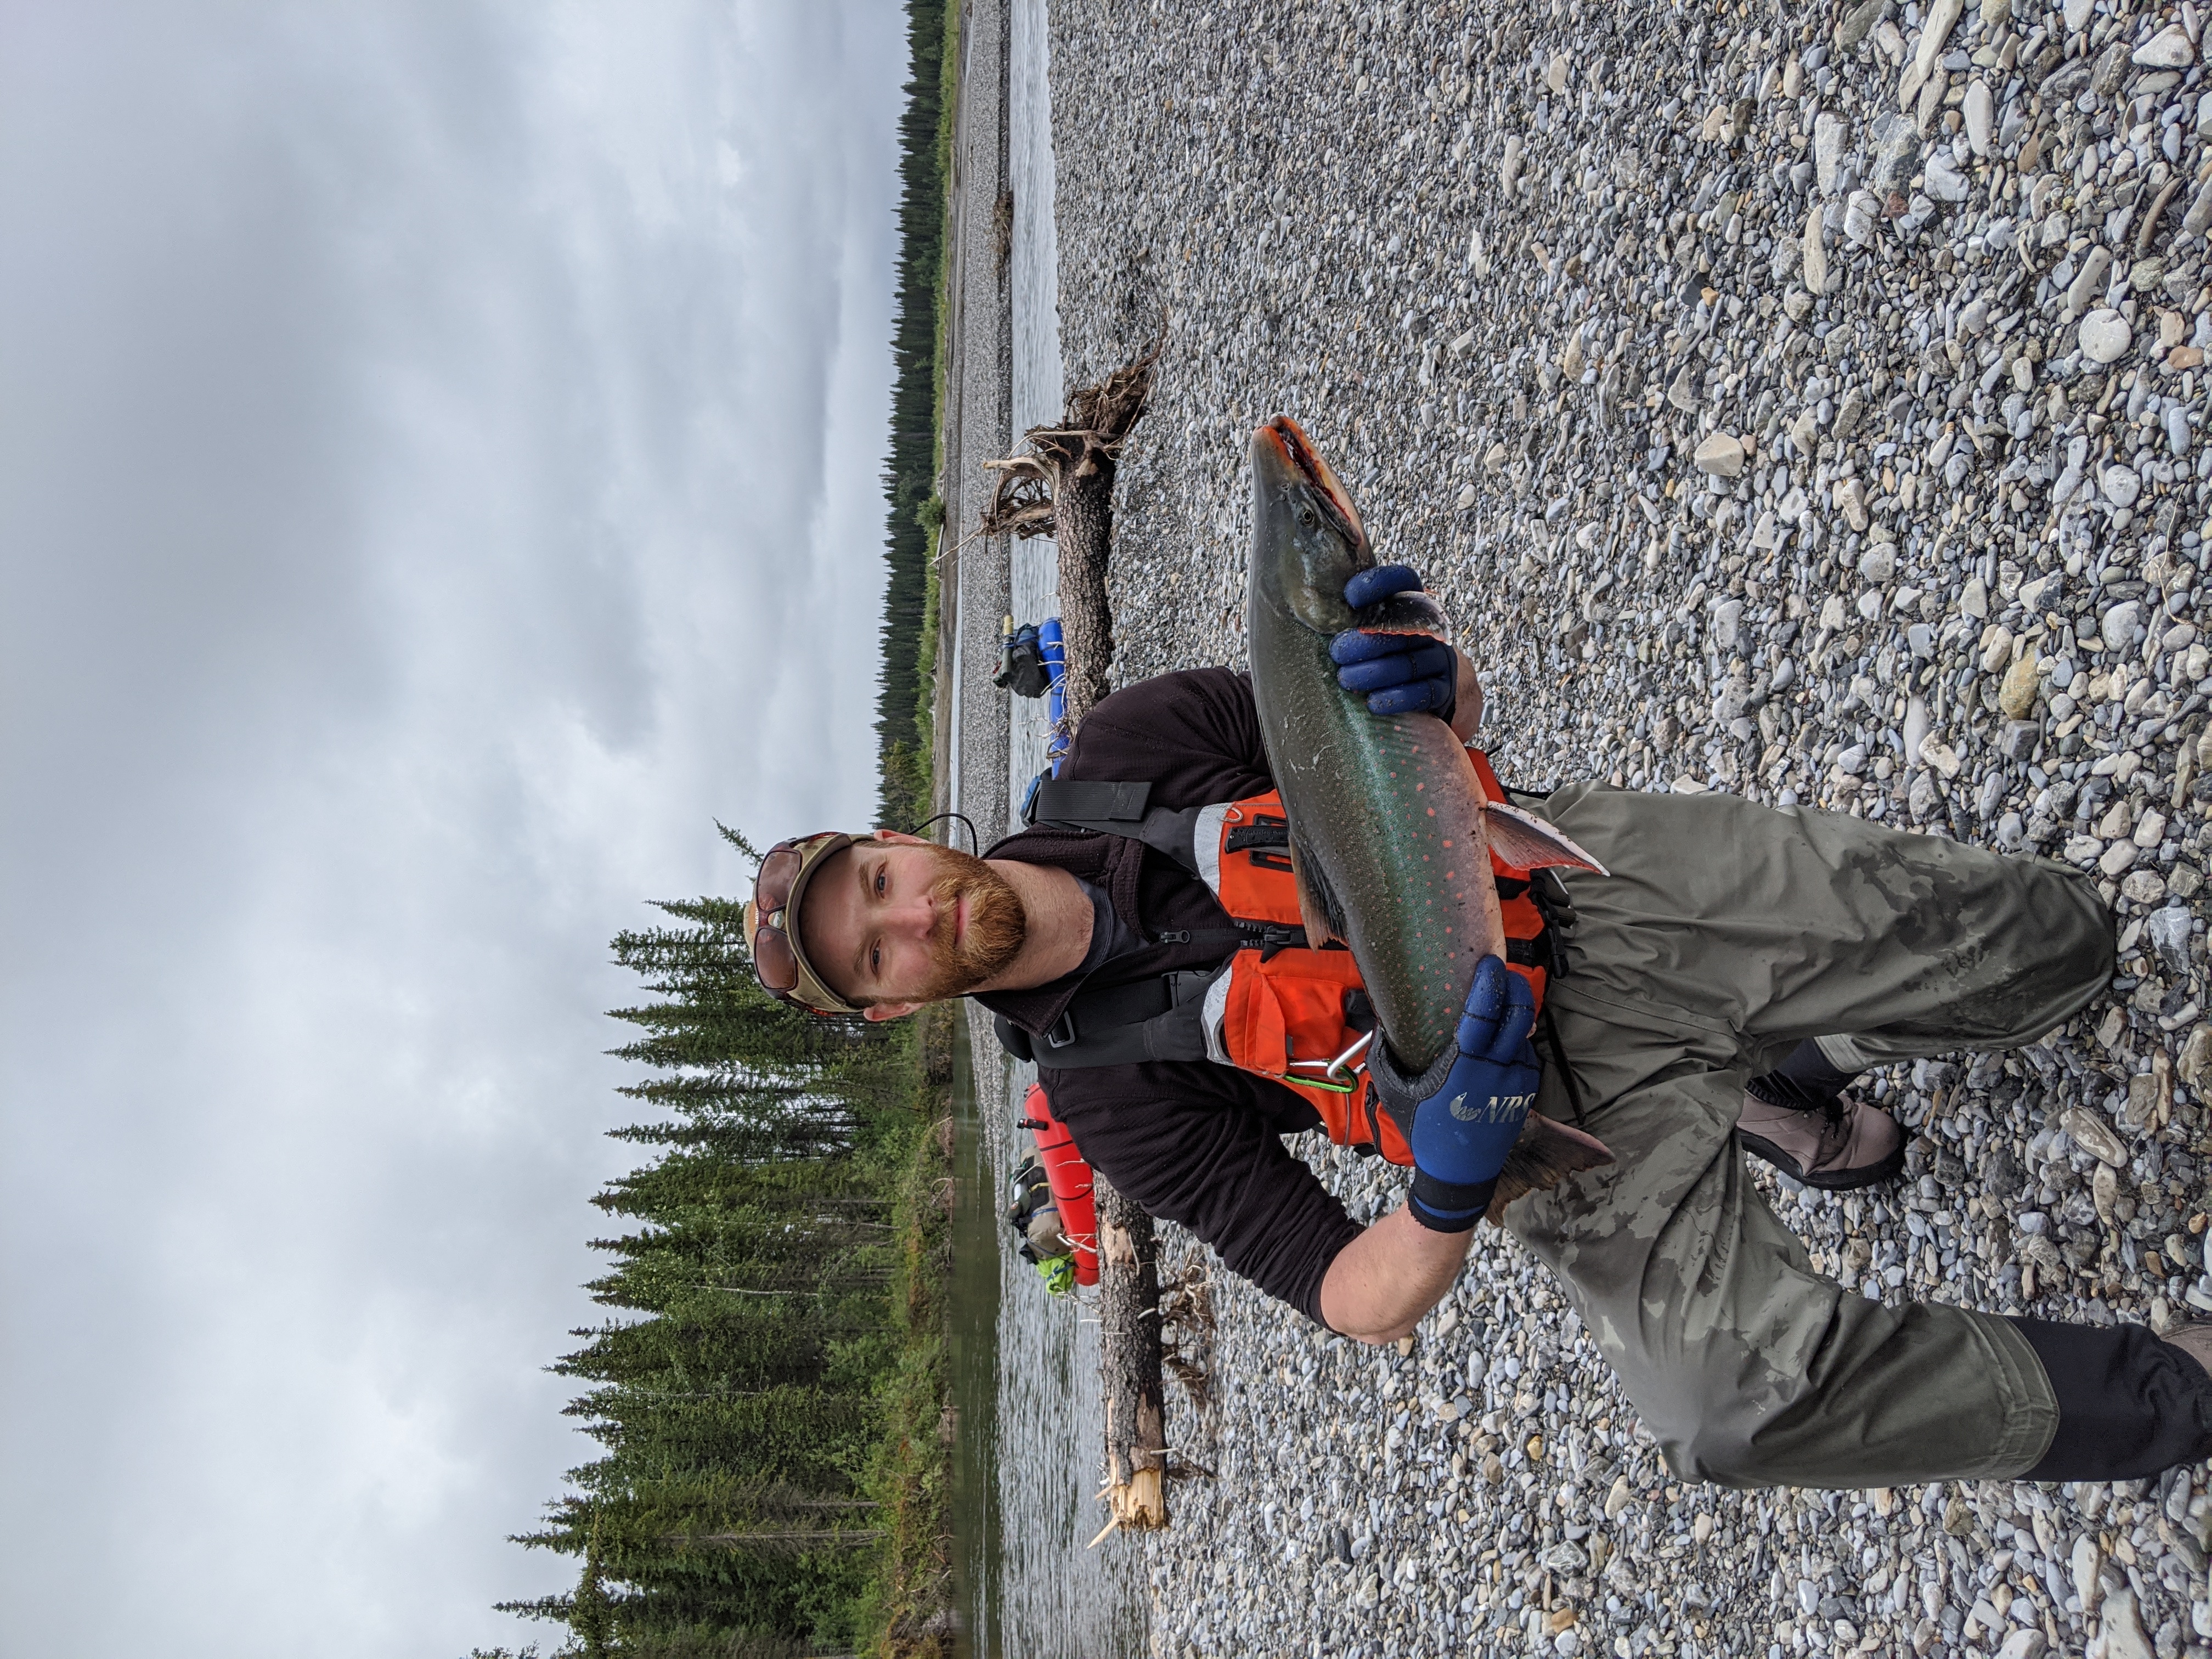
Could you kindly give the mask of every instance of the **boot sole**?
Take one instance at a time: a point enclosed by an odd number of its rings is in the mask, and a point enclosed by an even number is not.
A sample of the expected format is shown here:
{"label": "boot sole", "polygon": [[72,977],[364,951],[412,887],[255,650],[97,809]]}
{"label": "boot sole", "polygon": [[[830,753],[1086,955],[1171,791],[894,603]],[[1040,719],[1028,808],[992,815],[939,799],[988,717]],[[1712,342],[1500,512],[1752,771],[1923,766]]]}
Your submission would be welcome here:
{"label": "boot sole", "polygon": [[1875,1164],[1848,1170],[1808,1176],[1796,1161],[1774,1143],[1740,1128],[1735,1133],[1744,1150],[1762,1159],[1804,1185],[1822,1191],[1855,1190],[1891,1181],[1902,1172],[1905,1163],[1905,1146],[1902,1140],[1891,1154]]}

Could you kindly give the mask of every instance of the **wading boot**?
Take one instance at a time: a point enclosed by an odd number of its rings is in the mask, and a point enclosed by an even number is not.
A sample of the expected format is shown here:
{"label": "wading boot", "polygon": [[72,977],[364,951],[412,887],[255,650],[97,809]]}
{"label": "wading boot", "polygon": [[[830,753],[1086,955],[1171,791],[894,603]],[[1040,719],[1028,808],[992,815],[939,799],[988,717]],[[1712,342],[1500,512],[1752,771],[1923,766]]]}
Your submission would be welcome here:
{"label": "wading boot", "polygon": [[2162,1339],[2164,1342],[2188,1354],[2207,1375],[2208,1379],[2212,1379],[2212,1320],[2194,1320],[2172,1328]]}
{"label": "wading boot", "polygon": [[1736,1131],[1745,1149],[1811,1188],[1830,1191],[1856,1189],[1890,1180],[1901,1171],[1905,1159],[1903,1132],[1894,1119],[1878,1108],[1846,1093],[1816,1107],[1799,1108],[1780,1103],[1761,1079],[1749,1086]]}

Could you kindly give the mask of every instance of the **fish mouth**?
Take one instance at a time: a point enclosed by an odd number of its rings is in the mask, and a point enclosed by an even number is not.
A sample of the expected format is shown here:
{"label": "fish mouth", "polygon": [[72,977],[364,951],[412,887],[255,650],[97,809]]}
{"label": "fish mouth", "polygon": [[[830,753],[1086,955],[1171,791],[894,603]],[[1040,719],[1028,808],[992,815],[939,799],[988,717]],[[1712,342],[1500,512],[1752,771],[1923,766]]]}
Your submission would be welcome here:
{"label": "fish mouth", "polygon": [[1355,544],[1364,548],[1367,544],[1363,525],[1346,489],[1325,459],[1320,456],[1297,423],[1287,415],[1279,415],[1255,432],[1255,445],[1273,445],[1289,469],[1316,490],[1328,508],[1340,520],[1340,527]]}

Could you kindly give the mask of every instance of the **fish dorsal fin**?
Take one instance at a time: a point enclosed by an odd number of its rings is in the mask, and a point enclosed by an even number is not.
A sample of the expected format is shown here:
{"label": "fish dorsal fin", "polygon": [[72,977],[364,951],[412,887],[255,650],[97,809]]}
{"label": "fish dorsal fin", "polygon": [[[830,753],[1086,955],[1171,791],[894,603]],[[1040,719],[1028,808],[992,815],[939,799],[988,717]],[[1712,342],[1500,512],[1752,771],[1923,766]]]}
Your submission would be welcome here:
{"label": "fish dorsal fin", "polygon": [[1333,939],[1342,939],[1344,933],[1342,918],[1332,903],[1318,869],[1309,860],[1302,856],[1294,834],[1288,848],[1301,921],[1310,949],[1323,950]]}
{"label": "fish dorsal fin", "polygon": [[1506,866],[1518,870],[1553,866],[1583,869],[1602,875],[1609,874],[1603,866],[1551,824],[1522,809],[1500,802],[1485,803],[1485,827],[1490,847]]}

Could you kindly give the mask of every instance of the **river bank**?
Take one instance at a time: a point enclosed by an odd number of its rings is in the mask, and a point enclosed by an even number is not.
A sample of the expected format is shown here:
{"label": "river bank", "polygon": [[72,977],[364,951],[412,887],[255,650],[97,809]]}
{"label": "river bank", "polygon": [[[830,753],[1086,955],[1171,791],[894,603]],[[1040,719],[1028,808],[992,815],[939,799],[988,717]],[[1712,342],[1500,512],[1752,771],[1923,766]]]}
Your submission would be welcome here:
{"label": "river bank", "polygon": [[[2200,1257],[2204,1218],[2203,785],[2207,664],[2189,596],[2206,555],[2203,349],[2209,344],[2195,45],[2180,9],[1939,7],[1947,36],[1924,45],[1918,8],[1721,17],[1668,4],[1497,7],[1474,17],[1278,1],[1229,12],[1055,6],[1051,56],[1063,367],[1069,385],[1097,378],[1166,327],[1156,400],[1123,462],[1112,582],[1118,684],[1170,668],[1240,659],[1249,429],[1279,408],[1304,421],[1351,483],[1379,548],[1425,570],[1486,669],[1493,752],[1510,781],[1736,790],[2095,866],[2120,915],[2124,951],[2114,998],[2021,1054],[1926,1062],[1871,1081],[1915,1133],[1905,1183],[1838,1200],[1755,1178],[1823,1268],[1869,1293],[2078,1320],[2168,1320],[2212,1304]],[[1182,1413],[1170,1437],[1220,1478],[1177,1489],[1175,1529],[1145,1544],[1157,1652],[1389,1656],[1468,1651],[1766,1654],[1954,1649],[2205,1654],[2203,1471],[2111,1489],[1990,1482],[1855,1492],[1733,1492],[1673,1482],[1562,1297],[1511,1240],[1487,1234],[1458,1290],[1402,1352],[1358,1351],[1222,1278],[1212,1410]],[[1394,1176],[1308,1147],[1357,1215],[1395,1203]],[[2059,1121],[2085,1109],[2117,1137],[2102,1167]]]}
{"label": "river bank", "polygon": [[[941,586],[937,714],[939,809],[966,815],[984,847],[1012,828],[1012,780],[1030,776],[1042,762],[1041,704],[1015,703],[992,684],[1002,617],[1048,614],[1056,589],[1055,555],[1048,540],[1014,544],[973,536],[994,482],[981,464],[1012,453],[1016,432],[1059,412],[1060,393],[1044,0],[973,0],[963,9],[960,94],[953,154],[943,498],[946,505]],[[1145,1651],[1146,1600],[1135,1554],[1084,1547],[1097,1528],[1098,1328],[1074,1300],[1054,1300],[1018,1255],[996,1211],[1016,1154],[1013,1102],[1032,1078],[1007,1066],[984,1020],[970,1019],[963,1088],[972,1104],[973,1144],[963,1143],[962,1242],[954,1317],[965,1352],[956,1456],[968,1482],[957,1528],[963,1535],[963,1653],[1013,1652],[1042,1659],[1119,1659]],[[964,847],[967,830],[954,823],[939,832]]]}

